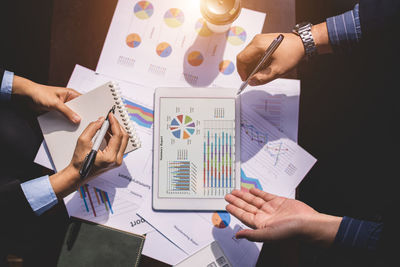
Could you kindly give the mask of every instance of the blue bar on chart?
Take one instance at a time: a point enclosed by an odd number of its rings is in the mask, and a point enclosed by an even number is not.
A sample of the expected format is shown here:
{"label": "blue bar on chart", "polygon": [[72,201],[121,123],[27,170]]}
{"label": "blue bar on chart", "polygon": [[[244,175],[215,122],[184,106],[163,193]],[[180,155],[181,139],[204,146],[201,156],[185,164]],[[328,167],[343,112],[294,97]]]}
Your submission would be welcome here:
{"label": "blue bar on chart", "polygon": [[[235,122],[230,120],[214,120],[210,121],[204,121],[204,135],[203,152],[204,150],[203,179],[205,194],[218,195],[223,195],[232,190],[235,186],[235,170],[234,166],[235,158],[235,145],[234,141],[235,137]],[[219,191],[214,189],[224,189]]]}

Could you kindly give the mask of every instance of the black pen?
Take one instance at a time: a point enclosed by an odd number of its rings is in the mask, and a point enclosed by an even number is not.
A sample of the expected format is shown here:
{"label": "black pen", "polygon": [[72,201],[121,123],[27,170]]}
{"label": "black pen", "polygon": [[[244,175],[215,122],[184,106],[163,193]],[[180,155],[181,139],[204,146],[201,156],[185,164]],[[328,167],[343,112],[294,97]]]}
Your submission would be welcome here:
{"label": "black pen", "polygon": [[84,162],[79,172],[80,174],[81,179],[87,178],[86,177],[90,171],[94,163],[97,153],[98,149],[99,149],[101,144],[108,129],[110,124],[108,118],[109,114],[111,113],[115,114],[115,104],[108,113],[101,127],[94,143],[90,152],[85,158]]}
{"label": "black pen", "polygon": [[275,38],[265,52],[264,56],[260,60],[255,68],[245,81],[242,83],[237,93],[238,96],[246,87],[247,87],[249,79],[255,74],[262,68],[263,68],[265,64],[269,59],[278,47],[282,41],[283,41],[284,37],[281,33],[277,38]]}

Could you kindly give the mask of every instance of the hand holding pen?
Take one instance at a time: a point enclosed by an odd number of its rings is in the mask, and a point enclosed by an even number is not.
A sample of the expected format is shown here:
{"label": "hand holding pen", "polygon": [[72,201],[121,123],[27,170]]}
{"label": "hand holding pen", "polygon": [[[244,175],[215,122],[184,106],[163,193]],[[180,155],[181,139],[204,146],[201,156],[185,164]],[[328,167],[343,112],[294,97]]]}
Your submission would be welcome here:
{"label": "hand holding pen", "polygon": [[[249,77],[248,84],[254,86],[265,84],[285,75],[294,69],[303,59],[305,55],[305,51],[303,43],[301,39],[298,35],[291,33],[268,33],[264,34],[257,34],[252,40],[237,56],[236,64],[238,73],[242,81],[246,81]],[[283,40],[267,62],[269,64],[266,65],[253,75],[250,75],[253,71],[265,53],[267,48],[280,34],[285,38]]]}
{"label": "hand holding pen", "polygon": [[246,80],[242,83],[237,93],[238,96],[247,86],[250,78],[255,74],[264,68],[265,68],[272,55],[279,46],[285,37],[281,34],[279,34],[279,36],[273,40],[269,47],[266,50],[264,54]]}
{"label": "hand holding pen", "polygon": [[[107,117],[102,117],[95,121],[91,122],[78,138],[74,153],[70,163],[66,168],[49,177],[56,196],[61,199],[75,190],[81,185],[89,180],[90,178],[95,176],[114,167],[121,165],[123,161],[123,156],[129,140],[129,136],[112,113],[110,111]],[[106,123],[106,118],[109,124],[106,136],[107,144],[104,149],[99,148],[97,151],[96,156],[91,166],[90,170],[83,171],[86,156],[94,149],[96,149],[95,145],[96,141],[91,141]],[[97,134],[97,138],[102,139],[99,134]]]}

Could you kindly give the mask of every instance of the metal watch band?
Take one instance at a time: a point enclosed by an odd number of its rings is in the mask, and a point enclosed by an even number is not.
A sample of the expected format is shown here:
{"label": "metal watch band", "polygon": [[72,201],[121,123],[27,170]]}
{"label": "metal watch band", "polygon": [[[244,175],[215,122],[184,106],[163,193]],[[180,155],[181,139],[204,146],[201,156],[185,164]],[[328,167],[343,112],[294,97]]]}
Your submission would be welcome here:
{"label": "metal watch band", "polygon": [[296,25],[293,31],[300,36],[301,39],[303,43],[305,50],[306,59],[310,59],[316,55],[317,54],[317,50],[311,31],[312,24],[310,23],[302,23],[304,24],[300,24]]}

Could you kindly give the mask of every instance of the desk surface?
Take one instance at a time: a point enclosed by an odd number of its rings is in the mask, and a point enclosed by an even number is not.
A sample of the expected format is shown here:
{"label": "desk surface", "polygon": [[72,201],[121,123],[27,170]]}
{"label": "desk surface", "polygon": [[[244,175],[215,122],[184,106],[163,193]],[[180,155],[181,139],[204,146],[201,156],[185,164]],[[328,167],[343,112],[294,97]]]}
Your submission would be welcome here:
{"label": "desk surface", "polygon": [[[113,15],[117,0],[62,0],[60,1],[54,1],[52,18],[50,52],[49,84],[62,86],[66,86],[70,76],[76,64],[95,70],[107,33]],[[295,0],[281,0],[277,1],[257,0],[243,0],[243,7],[266,13],[267,14],[263,29],[263,33],[272,32],[290,32],[295,22]],[[163,263],[154,260],[143,255],[140,266],[168,266]],[[288,76],[293,77],[294,73]]]}

